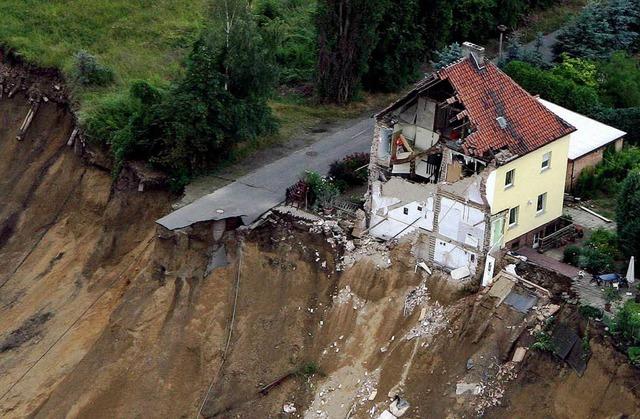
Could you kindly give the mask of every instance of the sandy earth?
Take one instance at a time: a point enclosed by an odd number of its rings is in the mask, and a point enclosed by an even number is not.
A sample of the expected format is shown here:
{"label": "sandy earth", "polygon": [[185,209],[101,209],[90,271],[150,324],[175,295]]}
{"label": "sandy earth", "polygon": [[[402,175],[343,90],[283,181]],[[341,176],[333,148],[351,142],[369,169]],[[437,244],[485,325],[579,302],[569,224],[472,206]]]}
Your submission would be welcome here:
{"label": "sandy earth", "polygon": [[[217,241],[206,224],[171,235],[158,234],[153,221],[167,211],[173,198],[163,191],[138,192],[135,183],[122,179],[113,185],[109,174],[87,165],[65,144],[74,124],[68,109],[51,101],[42,105],[24,142],[14,140],[28,107],[28,96],[20,94],[0,102],[0,163],[0,417],[197,417],[241,417],[377,418],[397,393],[411,404],[404,417],[529,417],[590,418],[640,415],[640,373],[613,347],[601,324],[586,324],[573,305],[563,304],[559,317],[583,332],[588,327],[593,355],[583,378],[551,355],[529,351],[521,365],[509,363],[516,345],[530,346],[530,318],[502,304],[497,309],[491,297],[452,285],[436,273],[430,276],[415,271],[410,242],[402,243],[383,255],[377,250],[358,259],[350,269],[337,271],[344,249],[331,244],[333,232],[324,233],[289,218],[275,218],[250,233],[229,231]],[[535,269],[536,279],[558,296],[569,284]],[[224,244],[229,263],[204,276],[212,252]],[[287,378],[265,395],[259,392],[265,385],[308,364],[320,370]],[[457,383],[483,383],[483,395],[456,395]],[[413,290],[415,306],[405,314],[405,300]],[[295,413],[282,413],[285,403],[295,408]]]}

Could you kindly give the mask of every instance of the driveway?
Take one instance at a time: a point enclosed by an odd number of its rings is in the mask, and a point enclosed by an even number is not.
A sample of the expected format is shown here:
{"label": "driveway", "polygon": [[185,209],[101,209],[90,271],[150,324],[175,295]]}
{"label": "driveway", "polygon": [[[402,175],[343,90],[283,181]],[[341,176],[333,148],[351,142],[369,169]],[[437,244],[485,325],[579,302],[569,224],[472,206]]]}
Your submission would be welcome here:
{"label": "driveway", "polygon": [[[556,42],[557,36],[560,33],[561,29],[542,36],[542,45],[539,52],[541,53],[544,60],[548,63],[553,63],[553,58],[552,45]],[[523,52],[531,51],[535,51],[535,39],[534,41],[524,44],[522,48]]]}
{"label": "driveway", "polygon": [[305,170],[326,174],[331,162],[354,152],[369,152],[373,133],[374,122],[372,118],[366,118],[310,146],[294,152],[247,175],[239,178],[233,182],[177,210],[158,220],[157,223],[170,230],[180,229],[199,222],[208,221],[240,216],[246,225],[250,224],[261,215],[284,200],[286,188],[294,184]]}

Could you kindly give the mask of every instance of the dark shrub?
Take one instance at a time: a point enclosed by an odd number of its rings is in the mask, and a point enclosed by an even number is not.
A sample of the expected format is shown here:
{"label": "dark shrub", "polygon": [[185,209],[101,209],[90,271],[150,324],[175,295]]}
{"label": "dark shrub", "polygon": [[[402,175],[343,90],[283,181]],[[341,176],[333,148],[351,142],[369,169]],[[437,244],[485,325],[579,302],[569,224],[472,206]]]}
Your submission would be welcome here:
{"label": "dark shrub", "polygon": [[80,50],[74,54],[74,66],[73,77],[81,84],[87,86],[100,86],[108,84],[112,82],[114,78],[113,72],[100,64],[95,56],[84,50]]}
{"label": "dark shrub", "polygon": [[581,250],[580,246],[575,245],[571,245],[564,248],[563,254],[563,262],[570,264],[574,266],[578,266],[580,254],[581,254]]}
{"label": "dark shrub", "polygon": [[369,162],[369,153],[355,153],[345,157],[341,160],[337,160],[331,163],[328,175],[333,179],[333,183],[343,191],[347,189],[365,184],[367,182],[368,172],[366,167]]}

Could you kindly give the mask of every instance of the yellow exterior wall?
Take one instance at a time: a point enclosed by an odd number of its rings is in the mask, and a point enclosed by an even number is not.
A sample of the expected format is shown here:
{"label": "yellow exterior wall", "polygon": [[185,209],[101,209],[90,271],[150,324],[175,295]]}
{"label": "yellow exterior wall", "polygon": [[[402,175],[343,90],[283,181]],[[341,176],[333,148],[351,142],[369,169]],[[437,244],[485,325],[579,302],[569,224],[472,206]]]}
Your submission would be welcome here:
{"label": "yellow exterior wall", "polygon": [[[562,212],[569,146],[569,134],[549,144],[495,169],[490,179],[495,182],[492,186],[488,186],[487,191],[492,190],[494,196],[488,197],[492,214],[496,214],[502,211],[519,206],[518,222],[516,226],[509,228],[508,215],[505,221],[505,227],[503,243],[508,242],[532,230],[561,216]],[[547,192],[545,211],[537,215],[536,207],[538,195]],[[515,168],[515,180],[512,187],[504,188],[506,173]],[[550,168],[541,172],[541,167],[543,155],[551,150]]]}

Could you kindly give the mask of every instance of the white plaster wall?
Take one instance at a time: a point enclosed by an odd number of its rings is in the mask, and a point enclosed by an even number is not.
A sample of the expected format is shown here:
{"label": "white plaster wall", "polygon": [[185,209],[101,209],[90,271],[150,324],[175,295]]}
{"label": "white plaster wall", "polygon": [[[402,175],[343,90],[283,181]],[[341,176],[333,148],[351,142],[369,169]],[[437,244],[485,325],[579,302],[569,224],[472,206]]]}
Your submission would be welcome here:
{"label": "white plaster wall", "polygon": [[468,267],[472,274],[475,274],[477,266],[478,257],[477,253],[469,252],[453,244],[437,239],[434,251],[434,261],[438,264],[452,270],[464,267]]}
{"label": "white plaster wall", "polygon": [[442,235],[456,241],[478,248],[482,247],[485,229],[484,215],[482,211],[451,199],[442,197],[440,207],[440,211],[438,219],[438,232]]}
{"label": "white plaster wall", "polygon": [[410,163],[405,163],[401,164],[394,164],[392,168],[392,173],[395,174],[409,174],[410,172]]}
{"label": "white plaster wall", "polygon": [[412,143],[415,139],[416,133],[416,126],[414,125],[407,124],[403,123],[399,123],[394,125],[394,133],[399,132],[401,132],[405,138],[412,141]]}
{"label": "white plaster wall", "polygon": [[418,149],[422,150],[426,150],[432,147],[439,139],[439,135],[427,129],[418,126],[416,129],[416,136],[415,145]]}
{"label": "white plaster wall", "polygon": [[[405,223],[407,225],[413,223],[413,226],[431,231],[433,230],[434,213],[433,210],[433,197],[428,197],[425,202],[412,202],[389,211],[388,214],[389,218]],[[405,209],[407,210],[407,214],[405,214]]]}
{"label": "white plaster wall", "polygon": [[[395,220],[387,218],[385,221],[385,217],[377,215],[373,215],[371,218],[371,226],[375,226],[369,232],[372,236],[387,240],[397,235],[408,226],[405,223]],[[406,229],[403,233],[403,235],[414,231],[416,227],[411,227]]]}
{"label": "white plaster wall", "polygon": [[378,149],[378,158],[385,160],[388,160],[390,157],[390,151],[391,139],[393,130],[389,128],[384,128],[380,127],[380,133]]}
{"label": "white plaster wall", "polygon": [[485,184],[486,196],[487,201],[490,207],[491,214],[495,213],[494,212],[493,203],[495,194],[496,182],[496,178],[497,174],[494,169],[488,176]]}

